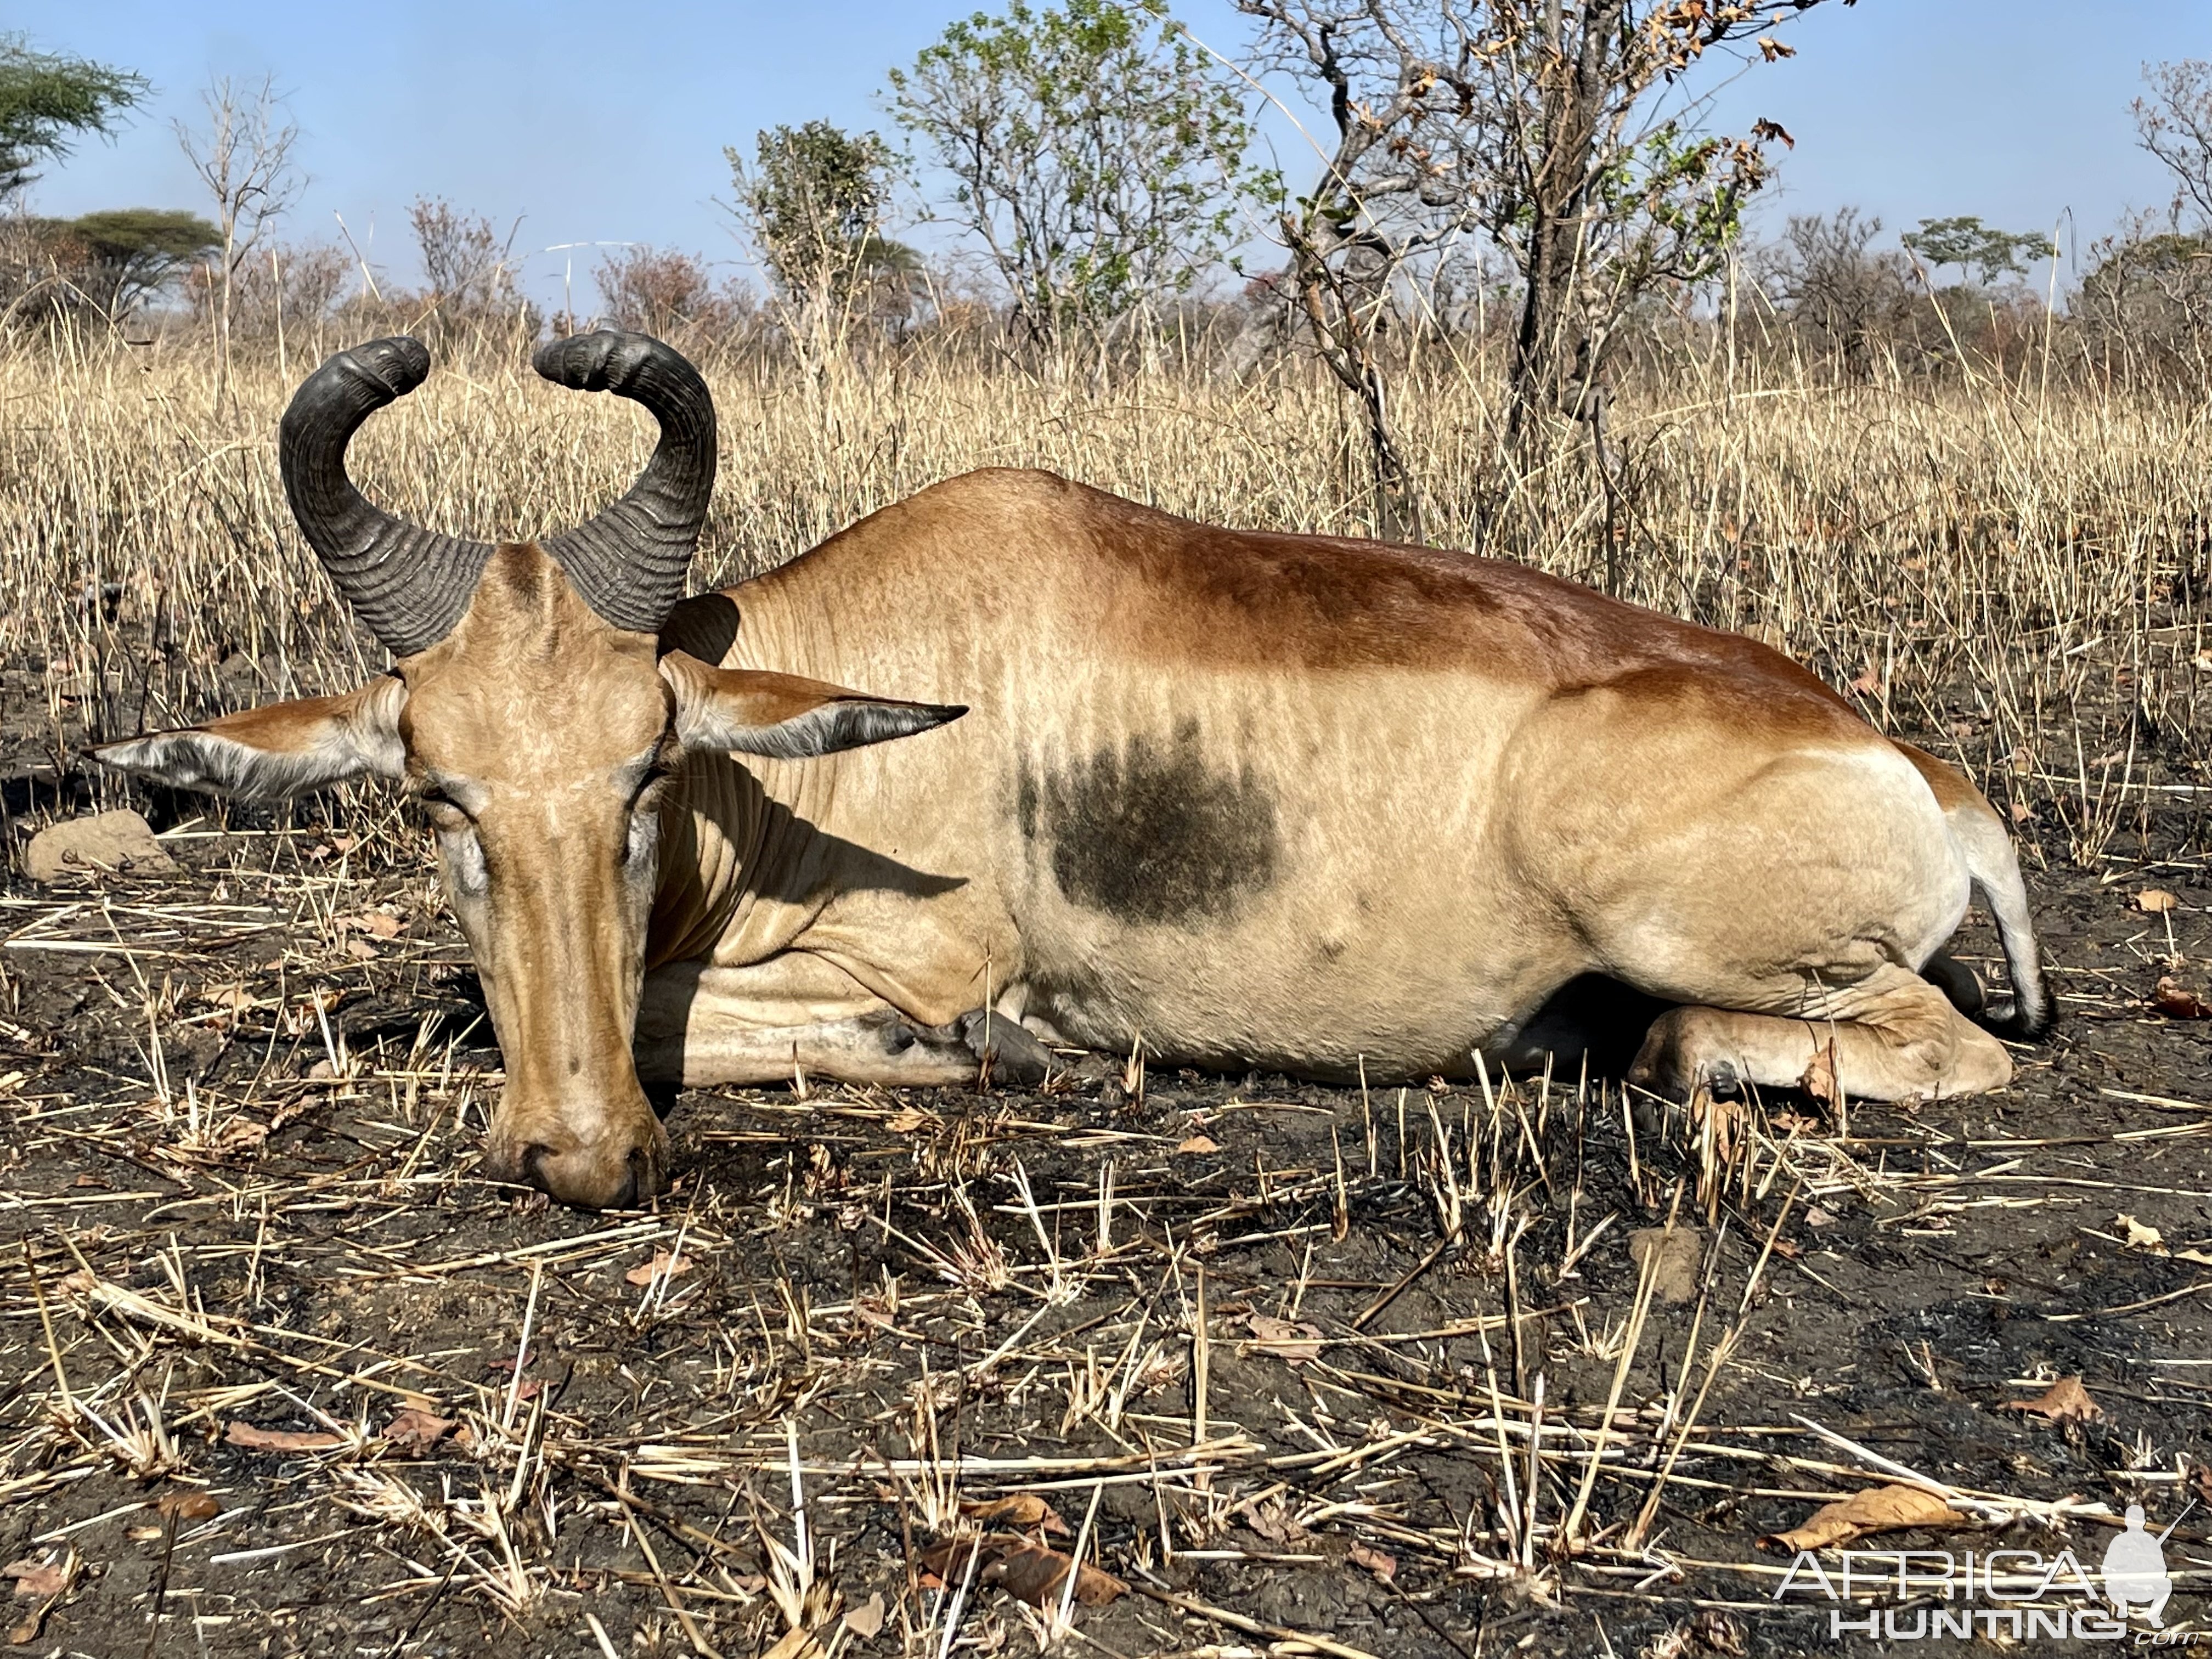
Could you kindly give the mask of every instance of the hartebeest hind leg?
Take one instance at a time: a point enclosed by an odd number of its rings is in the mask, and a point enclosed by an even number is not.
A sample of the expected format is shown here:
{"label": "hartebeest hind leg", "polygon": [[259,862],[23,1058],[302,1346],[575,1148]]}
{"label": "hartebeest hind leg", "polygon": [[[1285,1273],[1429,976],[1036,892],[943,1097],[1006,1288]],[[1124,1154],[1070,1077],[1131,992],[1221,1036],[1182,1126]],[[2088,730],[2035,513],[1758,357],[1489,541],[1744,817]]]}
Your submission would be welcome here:
{"label": "hartebeest hind leg", "polygon": [[788,1082],[795,1073],[889,1086],[943,1086],[972,1081],[988,1049],[1001,1079],[1042,1081],[1044,1050],[1019,1024],[975,1011],[945,1026],[923,1025],[870,992],[834,964],[804,951],[790,951],[757,964],[727,969],[697,961],[668,964],[646,976],[634,1050],[641,1082],[702,1086]]}
{"label": "hartebeest hind leg", "polygon": [[1794,999],[1798,1006],[1789,1014],[1697,1006],[1674,1008],[1655,1022],[1629,1074],[1632,1083],[1685,1097],[1700,1083],[1722,1094],[1743,1083],[1765,1088],[1796,1086],[1804,1081],[1819,1055],[1831,1048],[1836,1083],[1848,1097],[1896,1101],[1970,1094],[2002,1087],[2012,1075],[2011,1060],[2002,1044],[1960,1014],[1937,987],[1900,966],[1886,963],[1855,984]]}

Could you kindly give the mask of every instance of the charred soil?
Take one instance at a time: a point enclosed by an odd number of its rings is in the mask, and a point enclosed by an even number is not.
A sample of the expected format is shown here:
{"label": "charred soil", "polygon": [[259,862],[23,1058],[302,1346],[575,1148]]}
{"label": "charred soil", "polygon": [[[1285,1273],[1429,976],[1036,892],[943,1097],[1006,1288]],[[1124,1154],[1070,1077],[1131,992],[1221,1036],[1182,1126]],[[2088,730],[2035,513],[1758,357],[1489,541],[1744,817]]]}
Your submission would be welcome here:
{"label": "charred soil", "polygon": [[[4,902],[0,1085],[7,1108],[0,1385],[0,1553],[15,1581],[13,1638],[38,1653],[481,1655],[1022,1651],[1060,1614],[1067,1556],[1096,1568],[1071,1599],[1078,1644],[1103,1652],[1834,1654],[1826,1602],[1774,1595],[1792,1553],[1770,1541],[1838,1497],[1905,1480],[1953,1500],[1953,1522],[1870,1536],[1860,1548],[2070,1550],[2094,1573],[2130,1502],[2171,1534],[2169,1626],[2196,1627],[2212,1573],[2205,1427],[2212,1404],[2212,1030],[2175,991],[2212,994],[2212,891],[2199,857],[2150,836],[2136,857],[2082,870],[2051,848],[2030,877],[2063,1018],[2001,1095],[1907,1110],[1790,1094],[1692,1112],[1574,1076],[1365,1091],[1163,1072],[1094,1056],[1045,1089],[891,1093],[829,1085],[687,1093],[672,1113],[679,1184],[651,1214],[580,1216],[471,1174],[500,1064],[425,866],[315,822],[195,819],[153,804],[175,872],[15,882]],[[69,799],[25,758],[9,798],[19,839]],[[1976,918],[1960,953],[1990,972],[1994,939]]]}

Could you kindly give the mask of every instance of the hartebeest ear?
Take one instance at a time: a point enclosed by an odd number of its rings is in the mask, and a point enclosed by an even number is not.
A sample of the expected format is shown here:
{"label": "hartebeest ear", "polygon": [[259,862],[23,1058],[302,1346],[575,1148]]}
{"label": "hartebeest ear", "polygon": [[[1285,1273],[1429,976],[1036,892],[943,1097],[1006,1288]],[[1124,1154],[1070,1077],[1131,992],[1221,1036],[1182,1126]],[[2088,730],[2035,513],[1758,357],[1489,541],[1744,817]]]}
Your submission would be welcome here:
{"label": "hartebeest ear", "polygon": [[405,754],[398,724],[407,691],[397,677],[385,676],[348,694],[274,704],[223,716],[200,726],[179,729],[104,744],[89,751],[92,759],[173,787],[204,790],[252,799],[282,799],[368,775],[396,779],[404,775]]}
{"label": "hartebeest ear", "polygon": [[742,752],[783,760],[809,757],[890,740],[941,726],[967,713],[966,708],[879,698],[828,684],[775,672],[712,667],[681,651],[671,651],[660,658],[660,672],[675,694],[677,736],[687,750]]}

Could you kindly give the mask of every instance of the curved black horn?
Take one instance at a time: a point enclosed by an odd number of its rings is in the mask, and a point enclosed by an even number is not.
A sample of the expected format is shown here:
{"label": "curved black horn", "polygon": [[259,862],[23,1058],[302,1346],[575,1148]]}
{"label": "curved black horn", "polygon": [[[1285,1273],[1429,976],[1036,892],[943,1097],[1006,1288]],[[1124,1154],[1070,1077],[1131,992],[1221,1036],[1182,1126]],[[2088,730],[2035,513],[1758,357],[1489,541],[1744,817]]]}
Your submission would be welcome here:
{"label": "curved black horn", "polygon": [[422,651],[448,635],[466,609],[492,548],[487,544],[464,541],[405,523],[369,503],[354,486],[344,470],[344,452],[352,435],[370,414],[415,389],[426,378],[430,360],[425,346],[410,337],[376,339],[331,357],[300,386],[281,421],[279,454],[283,480],[295,520],[340,593],[377,637],[398,657]]}
{"label": "curved black horn", "polygon": [[642,333],[603,331],[551,341],[534,353],[533,366],[543,377],[571,389],[611,392],[643,404],[659,422],[660,439],[645,469],[629,493],[584,524],[543,543],[596,613],[619,628],[657,633],[673,605],[684,596],[690,558],[707,514],[716,471],[715,419],[711,395],[695,368],[671,346]]}

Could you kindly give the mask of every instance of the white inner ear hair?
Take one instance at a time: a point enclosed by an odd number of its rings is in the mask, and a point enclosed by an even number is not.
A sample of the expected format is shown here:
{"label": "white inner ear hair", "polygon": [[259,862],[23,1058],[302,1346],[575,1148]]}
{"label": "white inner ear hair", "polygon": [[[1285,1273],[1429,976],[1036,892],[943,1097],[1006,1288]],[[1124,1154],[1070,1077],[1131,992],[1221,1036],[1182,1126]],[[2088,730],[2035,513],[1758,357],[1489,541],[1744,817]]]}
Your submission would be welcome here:
{"label": "white inner ear hair", "polygon": [[964,711],[932,705],[852,700],[831,702],[793,718],[768,726],[743,726],[714,722],[719,728],[702,736],[708,745],[781,760],[811,757],[904,737],[939,726]]}

